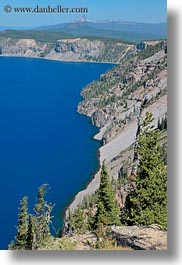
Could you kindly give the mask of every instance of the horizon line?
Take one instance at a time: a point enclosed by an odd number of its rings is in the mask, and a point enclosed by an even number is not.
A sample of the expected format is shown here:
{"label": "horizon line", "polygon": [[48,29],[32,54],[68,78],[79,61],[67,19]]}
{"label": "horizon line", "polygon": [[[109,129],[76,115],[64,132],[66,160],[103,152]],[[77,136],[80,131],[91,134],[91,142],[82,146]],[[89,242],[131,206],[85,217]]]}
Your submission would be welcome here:
{"label": "horizon line", "polygon": [[10,30],[10,26],[12,28],[20,28],[24,29],[29,28],[29,29],[39,27],[54,26],[62,24],[73,23],[77,23],[81,22],[83,23],[87,22],[96,23],[103,22],[108,23],[117,22],[130,23],[147,24],[153,24],[151,25],[160,24],[167,24],[167,19],[166,21],[156,22],[147,22],[133,21],[118,19],[102,19],[90,20],[86,19],[83,21],[81,17],[80,19],[69,21],[61,22],[57,22],[53,24],[54,23],[38,25],[22,26],[17,25],[13,26],[1,25],[0,28],[9,28]]}

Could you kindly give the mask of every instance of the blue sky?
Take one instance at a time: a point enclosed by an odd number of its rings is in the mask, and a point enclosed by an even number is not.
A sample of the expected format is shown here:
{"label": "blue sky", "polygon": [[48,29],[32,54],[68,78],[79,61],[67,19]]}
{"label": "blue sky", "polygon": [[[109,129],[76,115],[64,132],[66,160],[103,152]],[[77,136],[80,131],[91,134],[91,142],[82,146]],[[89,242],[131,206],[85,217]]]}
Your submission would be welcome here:
{"label": "blue sky", "polygon": [[31,7],[33,8],[38,5],[41,7],[47,7],[47,5],[51,5],[53,7],[60,5],[63,7],[85,7],[89,9],[89,13],[85,16],[90,20],[106,19],[110,19],[115,20],[120,19],[128,21],[146,22],[153,23],[161,22],[165,22],[167,18],[166,4],[166,0],[0,0],[0,27],[5,26],[12,27],[16,26],[21,27],[32,27],[42,25],[59,24],[57,23],[67,22],[79,19],[83,15],[79,14],[15,14],[14,12],[8,13],[8,14],[4,12],[4,5],[10,5],[13,7]]}

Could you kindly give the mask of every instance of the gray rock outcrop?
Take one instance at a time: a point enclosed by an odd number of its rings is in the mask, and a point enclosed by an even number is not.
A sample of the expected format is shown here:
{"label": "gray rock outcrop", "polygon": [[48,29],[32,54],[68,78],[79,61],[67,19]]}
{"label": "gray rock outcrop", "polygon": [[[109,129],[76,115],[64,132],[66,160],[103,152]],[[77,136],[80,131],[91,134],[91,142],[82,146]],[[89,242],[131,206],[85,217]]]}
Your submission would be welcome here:
{"label": "gray rock outcrop", "polygon": [[101,48],[103,48],[103,44],[101,41],[93,40],[95,41],[90,41],[87,39],[82,39],[79,38],[75,39],[70,39],[58,40],[56,43],[55,48],[55,52],[60,53],[72,52],[78,54],[86,54],[92,56],[98,57],[100,53]]}
{"label": "gray rock outcrop", "polygon": [[45,50],[47,46],[46,44],[36,42],[35,40],[31,39],[13,39],[10,38],[6,39],[0,39],[0,55],[9,56],[13,56],[32,57],[40,57],[41,53],[43,53]]}
{"label": "gray rock outcrop", "polygon": [[97,110],[92,114],[91,119],[93,125],[98,127],[101,128],[106,124],[107,120],[107,114],[106,114],[101,110]]}
{"label": "gray rock outcrop", "polygon": [[148,226],[120,226],[116,227],[116,226],[112,228],[111,232],[114,238],[116,238],[118,244],[122,246],[127,246],[132,248],[136,250],[167,250],[167,232],[158,225],[152,225]]}

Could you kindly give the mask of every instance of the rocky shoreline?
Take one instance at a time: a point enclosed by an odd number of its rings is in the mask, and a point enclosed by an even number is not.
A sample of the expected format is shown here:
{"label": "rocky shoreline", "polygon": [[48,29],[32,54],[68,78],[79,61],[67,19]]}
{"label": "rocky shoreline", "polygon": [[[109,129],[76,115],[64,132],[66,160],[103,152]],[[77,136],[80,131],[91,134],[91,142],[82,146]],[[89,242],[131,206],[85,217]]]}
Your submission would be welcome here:
{"label": "rocky shoreline", "polygon": [[[85,189],[77,193],[77,194],[67,208],[65,212],[66,217],[69,211],[69,210],[74,211],[78,205],[82,203],[84,197],[91,195],[99,188],[100,182],[100,178],[101,166],[104,160],[105,160],[109,171],[116,180],[118,176],[119,169],[116,165],[114,170],[112,168],[114,164],[122,164],[126,157],[133,155],[133,151],[128,152],[127,154],[122,156],[118,161],[114,161],[111,163],[112,159],[113,161],[121,151],[126,150],[131,146],[134,141],[136,136],[137,126],[137,121],[136,119],[129,124],[125,130],[117,137],[110,142],[103,146],[99,148],[99,162],[100,168],[95,174],[93,178],[90,182]],[[147,111],[152,111],[154,115],[154,120],[153,124],[155,127],[157,126],[158,116],[162,116],[167,110],[167,106],[164,108],[167,98],[164,96],[162,100],[154,103],[143,111],[143,117]],[[93,137],[100,140],[103,133],[103,128],[101,128],[98,134]]]}
{"label": "rocky shoreline", "polygon": [[86,38],[64,39],[58,40],[52,43],[46,42],[41,42],[34,39],[30,39],[14,38],[11,37],[7,38],[0,37],[0,56],[12,56],[49,59],[58,61],[73,62],[90,62],[107,63],[111,63],[115,64],[119,63],[120,59],[126,56],[128,52],[135,50],[135,45],[124,44],[120,42],[107,41],[94,39],[91,40]]}
{"label": "rocky shoreline", "polygon": [[76,60],[72,60],[74,61],[68,60],[60,60],[56,58],[55,59],[50,57],[50,58],[45,57],[41,58],[43,57],[33,56],[29,56],[15,55],[8,54],[4,55],[0,55],[0,59],[2,57],[6,57],[10,58],[8,57],[17,58],[22,58],[33,59],[44,60],[53,61],[67,63],[86,63],[101,64],[105,64],[118,65],[118,63],[108,62],[110,61],[106,62],[100,62],[92,61]]}
{"label": "rocky shoreline", "polygon": [[[109,150],[111,146],[112,147],[114,148],[118,146],[118,138],[114,143],[110,143],[106,146],[103,146],[99,148],[99,169],[95,174],[93,178],[90,182],[85,189],[77,193],[77,194],[67,208],[65,212],[65,215],[66,217],[69,211],[69,210],[74,211],[78,205],[80,205],[85,197],[90,195],[94,194],[97,189],[99,188],[100,182],[100,177],[101,167],[104,160],[106,161],[106,165],[109,161],[110,162],[111,157],[115,156],[111,154],[111,156],[110,158],[109,155],[108,148]],[[133,132],[131,137],[132,137],[128,144],[125,145],[125,149],[126,148],[131,145],[132,142],[134,141],[136,132],[136,123],[135,126],[135,130],[131,131]],[[117,151],[113,152],[117,154]]]}
{"label": "rocky shoreline", "polygon": [[[96,173],[93,178],[84,190],[80,191],[75,197],[66,210],[65,215],[66,217],[69,210],[74,211],[77,206],[83,201],[84,197],[91,195],[99,188],[101,166],[104,160],[109,173],[112,178],[117,179],[122,166],[127,162],[128,168],[131,166],[133,155],[133,148],[132,146],[135,141],[137,129],[137,119],[142,100],[144,99],[144,90],[147,103],[141,114],[141,118],[145,116],[146,112],[152,112],[154,119],[153,124],[155,128],[158,126],[158,122],[167,112],[167,77],[166,54],[162,47],[160,51],[158,51],[153,55],[143,60],[137,61],[131,64],[131,72],[135,74],[134,79],[130,80],[122,77],[122,68],[123,68],[121,64],[106,74],[102,75],[99,81],[89,85],[83,90],[81,94],[83,98],[82,102],[78,106],[78,113],[90,117],[92,124],[100,128],[100,130],[94,137],[94,139],[101,141],[103,145],[99,148],[99,160],[100,168]],[[130,95],[122,96],[126,92],[123,86],[128,87],[137,85],[135,90]],[[116,101],[100,107],[100,103],[108,102],[108,98],[114,96]],[[105,88],[109,81],[112,86],[108,86],[105,94],[101,91],[101,87]],[[101,95],[95,95],[93,91],[96,85],[100,94]],[[116,84],[112,80],[119,80]],[[149,78],[145,81],[148,74]],[[125,103],[121,102],[124,98]],[[121,79],[117,78],[121,75]]]}

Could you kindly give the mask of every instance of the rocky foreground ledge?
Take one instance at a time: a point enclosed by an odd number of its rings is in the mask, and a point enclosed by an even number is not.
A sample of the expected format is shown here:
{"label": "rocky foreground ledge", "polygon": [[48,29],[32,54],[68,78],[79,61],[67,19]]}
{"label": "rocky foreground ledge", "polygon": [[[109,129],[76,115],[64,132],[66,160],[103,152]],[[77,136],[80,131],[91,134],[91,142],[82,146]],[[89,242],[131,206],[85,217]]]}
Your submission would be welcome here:
{"label": "rocky foreground ledge", "polygon": [[[167,231],[163,230],[160,226],[156,225],[152,225],[148,226],[113,226],[110,231],[112,237],[117,244],[114,246],[110,245],[110,248],[105,247],[105,248],[101,250],[115,250],[120,251],[127,250],[158,250],[162,251],[167,250]],[[87,250],[85,251],[92,250],[98,250],[96,246],[98,238],[94,232],[89,232],[85,234],[80,235],[82,234],[67,235],[61,238],[50,237],[38,250]]]}
{"label": "rocky foreground ledge", "polygon": [[126,246],[130,247],[135,250],[167,250],[167,231],[166,231],[159,226],[157,225],[151,225],[149,226],[115,226],[113,227],[111,232],[112,232],[113,237],[115,237],[118,244],[122,246]]}

